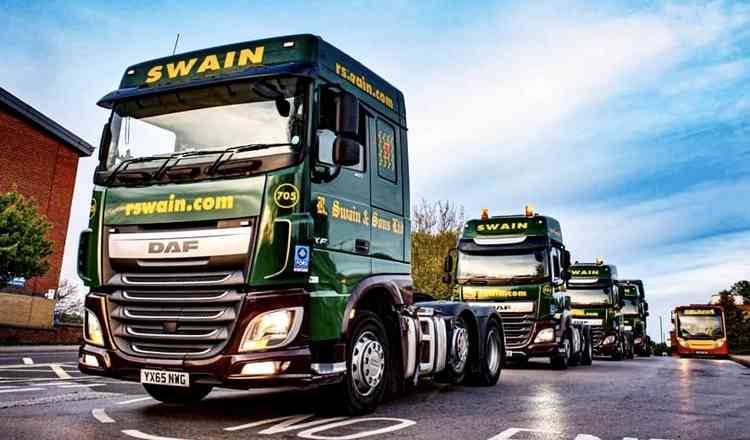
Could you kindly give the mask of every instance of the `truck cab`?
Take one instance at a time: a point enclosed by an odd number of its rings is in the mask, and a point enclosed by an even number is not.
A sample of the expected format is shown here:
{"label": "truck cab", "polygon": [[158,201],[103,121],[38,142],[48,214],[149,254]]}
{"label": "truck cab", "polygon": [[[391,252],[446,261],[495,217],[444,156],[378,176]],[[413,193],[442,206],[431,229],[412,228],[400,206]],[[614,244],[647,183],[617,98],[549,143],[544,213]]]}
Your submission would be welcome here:
{"label": "truck cab", "polygon": [[328,385],[337,395],[329,401],[351,414],[373,411],[388,387],[397,390],[421,377],[440,377],[456,383],[469,376],[486,385],[497,383],[504,356],[502,328],[496,311],[447,302],[415,304],[411,276],[409,161],[404,98],[400,90],[318,36],[303,34],[231,44],[142,62],[126,68],[119,87],[97,103],[112,112],[103,130],[88,229],[81,234],[78,272],[91,290],[86,299],[84,340],[78,366],[85,373],[141,382],[150,394],[161,401],[186,402],[202,399],[214,386],[241,388]]}
{"label": "truck cab", "polygon": [[492,306],[501,314],[505,331],[507,356],[513,361],[524,363],[531,358],[549,358],[556,367],[566,369],[568,365],[587,364],[591,363],[589,328],[574,324],[570,310],[570,302],[565,293],[565,281],[569,275],[570,254],[564,246],[560,223],[552,217],[535,214],[528,206],[523,215],[491,216],[484,209],[481,218],[467,221],[455,249],[446,257],[444,281],[452,283],[454,298],[475,305]]}
{"label": "truck cab", "polygon": [[618,284],[624,303],[623,307],[624,323],[624,328],[626,332],[631,332],[633,337],[633,349],[635,354],[644,357],[650,356],[651,352],[651,343],[647,331],[648,304],[645,298],[645,290],[642,280],[621,280]]}
{"label": "truck cab", "polygon": [[615,360],[621,360],[625,358],[629,348],[628,334],[625,330],[623,310],[624,303],[617,284],[617,266],[605,263],[600,257],[595,263],[576,263],[572,265],[570,270],[571,276],[567,283],[567,294],[571,299],[574,322],[591,326],[592,330],[593,349],[596,356],[610,357]]}

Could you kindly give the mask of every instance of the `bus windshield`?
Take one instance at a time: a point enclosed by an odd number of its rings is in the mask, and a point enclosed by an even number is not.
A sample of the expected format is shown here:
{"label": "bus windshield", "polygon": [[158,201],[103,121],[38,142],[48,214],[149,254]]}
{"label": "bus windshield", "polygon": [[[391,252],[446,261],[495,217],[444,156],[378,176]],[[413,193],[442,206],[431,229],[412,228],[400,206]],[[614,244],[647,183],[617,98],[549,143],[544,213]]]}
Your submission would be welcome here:
{"label": "bus windshield", "polygon": [[722,320],[720,315],[687,315],[683,312],[678,314],[679,336],[687,339],[691,338],[702,339],[720,338],[724,336]]}

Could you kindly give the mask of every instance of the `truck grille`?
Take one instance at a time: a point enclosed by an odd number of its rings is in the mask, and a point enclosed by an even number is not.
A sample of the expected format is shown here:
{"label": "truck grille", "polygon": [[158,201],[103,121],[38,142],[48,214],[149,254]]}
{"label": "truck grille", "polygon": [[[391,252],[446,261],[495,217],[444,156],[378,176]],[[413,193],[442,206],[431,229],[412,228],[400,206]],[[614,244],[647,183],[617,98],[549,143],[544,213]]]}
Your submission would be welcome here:
{"label": "truck grille", "polygon": [[501,313],[507,349],[516,349],[527,345],[533,331],[534,315],[532,314],[516,313]]}
{"label": "truck grille", "polygon": [[155,279],[151,278],[148,286],[124,286],[110,295],[110,323],[113,339],[118,348],[131,355],[164,358],[192,358],[209,357],[218,353],[223,349],[232,333],[240,308],[243,296],[237,290],[223,286],[185,287],[184,283],[180,286],[153,286]]}

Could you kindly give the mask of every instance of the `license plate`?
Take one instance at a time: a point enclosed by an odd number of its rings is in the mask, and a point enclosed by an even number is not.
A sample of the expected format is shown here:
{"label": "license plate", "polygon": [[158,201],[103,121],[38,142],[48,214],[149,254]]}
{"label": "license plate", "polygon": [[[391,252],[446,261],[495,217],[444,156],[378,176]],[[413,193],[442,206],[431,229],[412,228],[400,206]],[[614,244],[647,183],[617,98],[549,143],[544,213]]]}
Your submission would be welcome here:
{"label": "license plate", "polygon": [[148,384],[183,387],[190,387],[189,375],[188,373],[168,371],[161,370],[141,369],[140,382],[144,384]]}

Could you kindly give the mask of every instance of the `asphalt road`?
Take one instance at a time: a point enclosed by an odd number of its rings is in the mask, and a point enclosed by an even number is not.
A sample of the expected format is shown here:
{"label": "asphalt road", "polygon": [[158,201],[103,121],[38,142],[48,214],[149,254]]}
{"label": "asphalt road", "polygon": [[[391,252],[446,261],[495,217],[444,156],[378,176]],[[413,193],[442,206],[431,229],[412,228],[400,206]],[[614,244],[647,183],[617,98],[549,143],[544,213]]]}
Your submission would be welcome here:
{"label": "asphalt road", "polygon": [[0,353],[0,439],[49,439],[114,438],[169,439],[341,439],[374,438],[493,440],[513,439],[540,440],[681,439],[750,440],[750,370],[727,360],[644,358],[621,362],[596,361],[592,367],[578,367],[561,373],[542,363],[531,363],[525,369],[505,368],[498,386],[490,388],[458,387],[427,384],[408,394],[384,403],[374,415],[357,418],[338,418],[325,412],[327,404],[314,393],[301,391],[257,392],[214,391],[200,404],[185,407],[164,405],[148,398],[139,385],[83,376],[77,370],[75,352],[33,352],[25,353]]}

